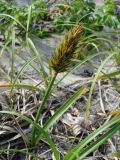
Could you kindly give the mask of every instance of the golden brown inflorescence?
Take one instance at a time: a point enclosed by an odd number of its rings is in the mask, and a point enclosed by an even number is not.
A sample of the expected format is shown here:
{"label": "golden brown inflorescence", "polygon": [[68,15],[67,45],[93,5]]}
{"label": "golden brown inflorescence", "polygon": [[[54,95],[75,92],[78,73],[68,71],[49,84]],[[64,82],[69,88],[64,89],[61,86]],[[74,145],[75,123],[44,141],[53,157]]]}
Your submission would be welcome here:
{"label": "golden brown inflorescence", "polygon": [[71,67],[73,63],[72,63],[74,59],[78,58],[78,44],[82,35],[83,31],[83,25],[81,24],[77,26],[72,28],[71,30],[67,32],[62,40],[56,49],[53,55],[49,60],[48,62],[50,67],[57,73],[65,72],[66,71]]}

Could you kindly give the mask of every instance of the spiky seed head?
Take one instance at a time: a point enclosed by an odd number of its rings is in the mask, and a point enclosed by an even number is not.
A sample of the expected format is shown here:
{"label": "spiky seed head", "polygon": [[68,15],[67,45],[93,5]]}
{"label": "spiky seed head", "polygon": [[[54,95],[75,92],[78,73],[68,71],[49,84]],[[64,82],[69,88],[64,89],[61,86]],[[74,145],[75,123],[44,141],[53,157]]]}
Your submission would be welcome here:
{"label": "spiky seed head", "polygon": [[57,73],[65,72],[66,71],[70,68],[73,63],[72,64],[72,60],[78,58],[78,53],[77,51],[78,47],[78,43],[82,35],[83,31],[83,25],[81,24],[77,26],[72,28],[71,30],[66,33],[64,37],[59,44],[51,58],[50,58],[48,62],[50,67]]}

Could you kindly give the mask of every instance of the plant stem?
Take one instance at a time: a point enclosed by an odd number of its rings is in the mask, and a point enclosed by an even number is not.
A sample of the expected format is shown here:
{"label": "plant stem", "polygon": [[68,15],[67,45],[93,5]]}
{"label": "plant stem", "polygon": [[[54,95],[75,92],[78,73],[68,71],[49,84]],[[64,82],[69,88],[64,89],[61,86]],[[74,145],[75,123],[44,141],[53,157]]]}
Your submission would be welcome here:
{"label": "plant stem", "polygon": [[[15,52],[14,54],[15,50],[15,32],[14,25],[13,23],[12,36],[12,51],[11,64],[11,83],[12,83],[14,75],[14,56]],[[9,38],[8,37],[8,39],[9,39]]]}
{"label": "plant stem", "polygon": [[[37,115],[36,115],[34,123],[37,124],[39,120],[41,113],[47,100],[49,96],[53,85],[57,75],[57,73],[54,73],[53,77],[52,78],[50,83],[49,84],[44,96],[42,102],[39,106],[38,108]],[[33,124],[32,133],[32,142],[33,146],[34,144],[35,140],[34,142],[35,137],[36,129],[34,125]]]}
{"label": "plant stem", "polygon": [[35,46],[33,42],[30,38],[27,38],[27,42],[28,44],[34,52],[35,54],[38,58],[38,60],[40,65],[40,69],[42,74],[45,81],[46,87],[47,85],[47,79],[46,81],[47,77],[47,74],[44,68],[42,63],[42,59],[40,54]]}

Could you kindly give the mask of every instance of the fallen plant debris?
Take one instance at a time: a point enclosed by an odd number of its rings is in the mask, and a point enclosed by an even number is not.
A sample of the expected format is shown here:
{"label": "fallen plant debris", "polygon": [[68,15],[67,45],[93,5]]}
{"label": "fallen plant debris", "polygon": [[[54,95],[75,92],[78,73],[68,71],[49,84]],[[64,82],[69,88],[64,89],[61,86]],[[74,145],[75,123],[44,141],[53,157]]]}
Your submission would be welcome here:
{"label": "fallen plant debris", "polygon": [[[60,153],[64,154],[64,150],[68,149],[71,143],[76,144],[79,139],[83,139],[85,137],[93,131],[100,125],[104,123],[104,121],[108,118],[107,114],[103,113],[98,105],[96,109],[96,103],[97,105],[99,99],[94,100],[96,99],[95,98],[99,98],[99,95],[95,96],[95,97],[93,95],[92,105],[90,113],[89,125],[86,129],[84,115],[85,108],[84,107],[87,97],[87,92],[85,96],[85,97],[76,102],[74,106],[69,110],[67,112],[62,118],[55,126],[51,128],[50,132],[55,141],[59,147],[59,149]],[[34,116],[37,111],[34,106],[37,106],[41,100],[41,96],[37,93],[26,91],[23,93],[22,88],[21,93],[14,93],[15,96],[13,100],[14,107],[23,114],[31,117],[32,115]],[[15,128],[17,127],[17,124],[11,116],[5,115],[5,117],[3,113],[2,119],[0,119],[4,122],[2,128],[2,130],[5,132],[1,134],[3,140],[3,136],[7,141],[0,141],[2,143],[0,143],[2,147],[7,148],[7,147],[9,143],[12,148],[17,146],[17,144],[21,146],[20,144],[24,144],[21,138],[21,136],[18,131],[13,129],[13,123]],[[70,94],[69,88],[67,89],[66,87],[66,94],[64,90],[59,90],[64,93],[60,96],[59,92],[60,91],[56,92],[57,95],[48,101],[45,108],[44,113],[40,120],[41,123],[44,123],[45,121],[49,116],[54,114],[60,105]],[[29,125],[24,121],[18,118],[16,118],[16,120],[19,124],[24,132],[24,133],[29,134],[31,133],[31,126]],[[42,152],[45,152],[44,154],[42,154],[45,159],[51,157],[49,149],[49,147],[44,144],[47,143],[43,140],[44,141],[40,145],[43,149],[42,148]],[[114,101],[115,105],[118,100],[118,107],[119,109],[119,93],[118,95],[118,99],[117,98],[112,100],[108,95],[105,95],[105,97],[108,96],[107,103],[105,103],[106,99],[103,99],[105,107],[109,106],[109,101]],[[116,138],[120,139],[119,138],[119,134],[117,134],[114,139],[118,150],[119,143]],[[106,144],[103,146],[109,148],[111,144]],[[5,138],[4,136],[6,132],[9,135]],[[46,154],[46,147],[48,147],[48,153]],[[110,157],[111,150],[107,152]],[[106,92],[106,90],[103,85],[103,91]],[[102,150],[100,149],[99,153],[102,153],[103,149]],[[101,154],[99,155],[102,157],[105,155]],[[3,104],[2,109],[3,110],[4,109],[4,105]],[[65,143],[67,140],[68,144]],[[108,85],[108,90],[109,88],[109,83]],[[108,110],[112,109],[110,107]],[[39,145],[38,146],[38,151],[39,149]],[[48,106],[50,107],[48,110]],[[106,84],[105,87],[107,87]],[[97,89],[96,92],[97,94]],[[99,122],[98,120],[99,117]],[[16,154],[13,157],[15,156]]]}

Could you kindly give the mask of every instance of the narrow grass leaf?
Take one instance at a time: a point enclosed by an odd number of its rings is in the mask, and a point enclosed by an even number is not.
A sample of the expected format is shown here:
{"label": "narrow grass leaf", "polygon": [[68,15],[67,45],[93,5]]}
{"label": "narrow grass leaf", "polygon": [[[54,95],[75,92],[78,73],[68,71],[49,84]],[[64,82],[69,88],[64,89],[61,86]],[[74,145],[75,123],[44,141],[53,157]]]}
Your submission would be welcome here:
{"label": "narrow grass leaf", "polygon": [[20,114],[22,113],[7,111],[0,111],[1,114],[8,114],[16,116],[21,118],[21,119],[26,121],[30,124],[34,125],[34,127],[36,127],[40,132],[41,134],[42,132],[42,136],[43,134],[49,144],[51,148],[53,151],[54,155],[56,159],[57,160],[59,160],[59,154],[57,149],[53,141],[50,136],[49,136],[47,132],[45,132],[43,128],[41,128],[38,124],[34,123],[34,121],[30,118],[27,117],[27,116]]}
{"label": "narrow grass leaf", "polygon": [[96,141],[92,143],[92,144],[85,148],[83,152],[79,154],[80,159],[83,159],[84,158],[89,154],[95,150],[106,141],[114,135],[112,134],[115,134],[120,128],[120,123],[115,124],[112,128],[113,129],[111,129],[107,132],[101,136],[96,140],[94,140]]}
{"label": "narrow grass leaf", "polygon": [[98,79],[103,79],[110,78],[115,76],[120,75],[120,70],[116,70],[118,71],[114,71],[108,74],[100,75],[96,78]]}
{"label": "narrow grass leaf", "polygon": [[[55,73],[50,82],[48,85],[48,87],[42,100],[42,103],[38,106],[38,110],[35,118],[35,123],[38,123],[40,117],[43,110],[45,104],[51,92],[51,90],[57,75],[55,74],[57,73]],[[33,138],[32,136],[33,144],[37,143],[35,141],[35,137],[36,129],[33,125],[32,132],[32,134]]]}
{"label": "narrow grass leaf", "polygon": [[28,45],[29,45],[32,50],[33,50],[35,54],[38,58],[38,60],[40,64],[40,68],[44,79],[46,83],[47,86],[47,80],[46,82],[47,74],[45,70],[43,65],[41,56],[37,49],[36,48],[33,42],[30,38],[27,38]]}
{"label": "narrow grass leaf", "polygon": [[32,7],[31,4],[28,8],[28,15],[27,22],[27,26],[26,39],[27,41],[29,30],[30,23],[31,17]]}
{"label": "narrow grass leaf", "polygon": [[99,53],[89,56],[86,57],[83,61],[79,60],[78,60],[76,65],[62,77],[54,86],[52,90],[54,90],[62,81],[62,80],[70,74],[72,73],[82,65],[84,64],[93,58],[101,54],[103,55],[107,53],[105,52],[106,53],[102,52],[99,52]]}
{"label": "narrow grass leaf", "polygon": [[91,59],[97,56],[98,54],[97,55],[93,55],[89,57],[85,58],[85,60],[81,61],[82,60],[78,60],[77,64],[69,71],[55,84],[52,90],[53,90],[61,83],[64,78],[68,76],[68,75],[74,71],[83,64],[90,60]]}
{"label": "narrow grass leaf", "polygon": [[31,90],[35,90],[40,91],[40,89],[38,87],[34,86],[27,84],[29,85],[25,84],[0,84],[0,88],[23,88]]}
{"label": "narrow grass leaf", "polygon": [[88,145],[88,144],[94,140],[94,138],[95,138],[104,131],[106,130],[113,125],[119,122],[120,122],[120,116],[116,116],[118,117],[115,117],[108,122],[104,124],[95,131],[93,132],[78,144],[73,150],[68,152],[64,159],[65,160],[69,160],[67,159],[72,160],[74,160],[72,159],[76,157],[76,155],[78,155],[80,151],[82,151],[84,147]]}
{"label": "narrow grass leaf", "polygon": [[[26,61],[26,62],[22,67],[15,78],[13,83],[13,87],[11,88],[10,95],[12,95],[12,93],[14,86],[16,83],[18,79],[22,74],[25,70],[26,68],[27,70],[28,65],[36,59],[38,57],[34,56],[36,57],[32,57],[30,60]],[[26,87],[27,87],[27,86],[26,85]]]}
{"label": "narrow grass leaf", "polygon": [[29,30],[30,22],[31,18],[32,6],[29,6],[28,9],[28,13],[27,26],[27,33]]}
{"label": "narrow grass leaf", "polygon": [[91,99],[95,84],[96,84],[96,81],[99,74],[104,66],[116,53],[113,53],[109,55],[102,63],[98,69],[96,74],[94,78],[90,89],[87,103],[86,108],[86,114],[85,112],[86,116],[86,122],[88,125],[88,121],[89,113],[90,103]]}
{"label": "narrow grass leaf", "polygon": [[1,57],[7,47],[9,46],[7,45],[11,42],[10,41],[9,39],[4,45],[5,46],[1,45],[2,47],[1,52],[0,50],[0,55]]}
{"label": "narrow grass leaf", "polygon": [[[31,68],[33,68],[40,76],[41,74],[39,70],[38,67],[37,67],[30,63],[31,64],[29,64]],[[16,54],[16,56],[17,56],[22,60],[25,62],[27,61],[24,57],[19,54]],[[25,50],[26,53],[29,51]],[[25,47],[23,46],[22,46],[23,48]],[[22,44],[21,43],[21,45],[22,45]]]}
{"label": "narrow grass leaf", "polygon": [[120,115],[120,109],[118,110],[112,111],[107,114],[111,115]]}
{"label": "narrow grass leaf", "polygon": [[0,17],[8,17],[13,20],[18,24],[26,31],[26,29],[22,24],[22,23],[17,20],[17,19],[12,16],[8,14],[0,14]]}
{"label": "narrow grass leaf", "polygon": [[[76,100],[82,96],[82,94],[84,94],[86,90],[87,89],[83,86],[81,89],[74,93],[74,95],[67,100],[55,113],[49,120],[48,118],[48,120],[43,127],[44,130],[46,131],[52,126],[56,123],[57,119],[58,121],[60,117],[71,107],[73,103],[75,103]],[[36,143],[40,140],[43,135],[41,134],[39,134],[36,139],[36,141],[35,139]]]}
{"label": "narrow grass leaf", "polygon": [[15,30],[14,25],[13,23],[12,34],[12,50],[11,63],[11,84],[13,82],[14,72],[14,61],[15,47]]}

